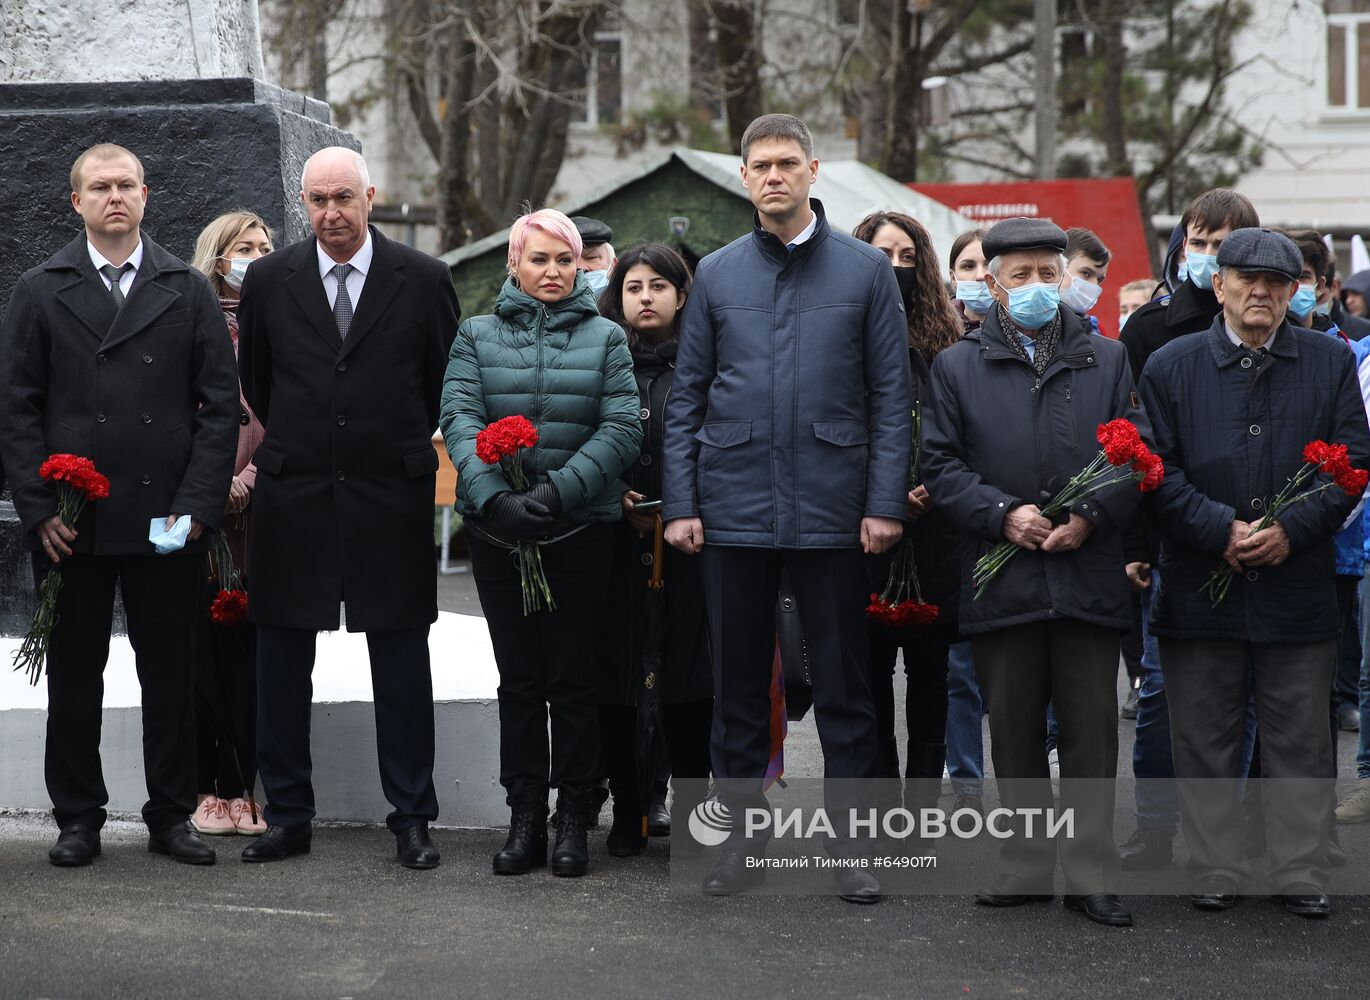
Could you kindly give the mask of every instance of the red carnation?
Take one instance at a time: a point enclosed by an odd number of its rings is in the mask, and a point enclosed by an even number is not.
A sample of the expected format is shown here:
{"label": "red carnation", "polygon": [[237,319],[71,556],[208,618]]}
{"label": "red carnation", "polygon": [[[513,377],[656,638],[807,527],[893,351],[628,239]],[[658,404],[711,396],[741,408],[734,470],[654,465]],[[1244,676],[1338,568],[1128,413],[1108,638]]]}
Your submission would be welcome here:
{"label": "red carnation", "polygon": [[1364,493],[1367,484],[1370,480],[1370,471],[1349,467],[1343,470],[1339,470],[1335,477],[1335,483],[1348,494],[1354,496],[1359,496]]}
{"label": "red carnation", "polygon": [[241,590],[220,590],[210,606],[209,613],[210,619],[219,625],[237,625],[246,619],[248,598],[246,593]]}
{"label": "red carnation", "polygon": [[521,447],[532,447],[538,442],[538,432],[535,426],[522,415],[512,415],[493,422],[476,435],[476,454],[485,464],[496,464],[503,458],[515,454]]}
{"label": "red carnation", "polygon": [[1126,419],[1118,418],[1098,426],[1096,435],[1109,463],[1115,466],[1126,465],[1137,457],[1139,450],[1145,448],[1135,425]]}
{"label": "red carnation", "polygon": [[1133,469],[1142,475],[1137,488],[1143,493],[1153,491],[1159,487],[1164,479],[1164,462],[1159,456],[1152,452],[1142,443],[1138,453],[1132,461]]}

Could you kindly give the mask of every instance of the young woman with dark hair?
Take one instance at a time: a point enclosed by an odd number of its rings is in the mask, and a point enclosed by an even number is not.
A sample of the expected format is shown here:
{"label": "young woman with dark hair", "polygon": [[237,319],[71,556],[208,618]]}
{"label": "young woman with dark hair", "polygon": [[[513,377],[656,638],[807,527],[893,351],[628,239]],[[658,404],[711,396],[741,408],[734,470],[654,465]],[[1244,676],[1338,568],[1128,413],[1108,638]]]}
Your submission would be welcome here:
{"label": "young woman with dark hair", "polygon": [[642,780],[637,767],[638,697],[643,688],[643,665],[649,614],[664,613],[660,699],[663,728],[675,793],[675,813],[683,819],[703,795],[710,771],[709,745],[713,693],[703,594],[697,559],[669,546],[661,546],[664,603],[649,612],[648,587],[658,526],[656,514],[637,509],[661,498],[661,463],[664,414],[672,383],[680,315],[689,292],[692,277],[685,263],[673,249],[659,243],[634,246],[622,253],[599,300],[600,314],[622,325],[627,334],[638,389],[643,437],[641,453],[625,474],[621,502],[625,520],[615,528],[613,584],[599,624],[601,745],[604,772],[609,776],[614,803],[607,848],[613,856],[639,855],[647,840],[643,821],[652,803],[641,799]]}
{"label": "young woman with dark hair", "polygon": [[[909,491],[906,536],[912,539],[923,601],[939,605],[939,615],[932,624],[897,628],[879,621],[868,620],[869,666],[876,707],[879,754],[877,774],[889,793],[881,805],[885,808],[899,804],[899,757],[895,721],[893,677],[898,652],[902,649],[907,682],[905,710],[908,736],[903,804],[912,811],[936,805],[946,749],[948,650],[955,638],[960,577],[960,538],[921,484]],[[935,249],[925,228],[910,216],[894,213],[876,213],[861,221],[852,234],[886,252],[894,266],[909,323],[909,347],[914,405],[917,410],[926,405],[930,383],[929,370],[935,355],[961,338],[964,324],[949,299],[939,273]],[[871,592],[884,591],[893,556],[893,552],[868,558]]]}
{"label": "young woman with dark hair", "polygon": [[960,234],[953,243],[948,262],[950,279],[955,293],[951,304],[961,316],[965,331],[978,327],[993,304],[985,279],[987,272],[987,262],[982,251],[982,241],[985,234],[985,229],[973,229]]}

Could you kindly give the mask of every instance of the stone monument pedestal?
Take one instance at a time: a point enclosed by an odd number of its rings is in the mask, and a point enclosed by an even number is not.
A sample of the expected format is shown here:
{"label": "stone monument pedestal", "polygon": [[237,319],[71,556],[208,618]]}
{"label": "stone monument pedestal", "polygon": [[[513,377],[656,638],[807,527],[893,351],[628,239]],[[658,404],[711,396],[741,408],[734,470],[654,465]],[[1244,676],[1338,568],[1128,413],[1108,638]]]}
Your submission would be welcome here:
{"label": "stone monument pedestal", "polygon": [[0,311],[4,310],[17,277],[53,254],[81,231],[81,221],[70,205],[69,169],[81,151],[98,142],[113,142],[132,150],[144,164],[149,194],[143,230],[172,253],[189,261],[198,232],[218,214],[238,207],[258,212],[275,231],[278,246],[308,236],[307,219],[297,194],[304,161],[317,149],[335,144],[360,149],[358,141],[333,126],[327,104],[247,77],[158,81],[29,83],[0,84],[0,189],[22,198],[13,204],[6,229],[0,236]]}

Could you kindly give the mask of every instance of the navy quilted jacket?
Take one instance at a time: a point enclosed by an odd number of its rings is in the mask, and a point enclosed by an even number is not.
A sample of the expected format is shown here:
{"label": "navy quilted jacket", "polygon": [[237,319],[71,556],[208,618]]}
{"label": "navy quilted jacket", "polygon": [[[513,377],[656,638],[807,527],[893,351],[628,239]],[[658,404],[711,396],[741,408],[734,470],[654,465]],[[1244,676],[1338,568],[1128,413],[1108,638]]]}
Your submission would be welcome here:
{"label": "navy quilted jacket", "polygon": [[1163,535],[1160,558],[1161,588],[1154,598],[1152,629],[1156,635],[1189,639],[1236,639],[1262,643],[1306,643],[1336,639],[1341,631],[1334,589],[1334,535],[1359,499],[1334,488],[1287,509],[1279,518],[1290,540],[1291,556],[1280,566],[1252,568],[1236,576],[1224,601],[1215,608],[1200,588],[1219,564],[1233,518],[1257,523],[1267,504],[1302,464],[1303,446],[1316,439],[1347,445],[1353,466],[1370,467],[1370,434],[1351,350],[1334,337],[1282,323],[1263,363],[1227,338],[1221,315],[1207,331],[1178,338],[1155,351],[1144,369],[1139,389],[1167,470],[1163,486],[1146,500]]}

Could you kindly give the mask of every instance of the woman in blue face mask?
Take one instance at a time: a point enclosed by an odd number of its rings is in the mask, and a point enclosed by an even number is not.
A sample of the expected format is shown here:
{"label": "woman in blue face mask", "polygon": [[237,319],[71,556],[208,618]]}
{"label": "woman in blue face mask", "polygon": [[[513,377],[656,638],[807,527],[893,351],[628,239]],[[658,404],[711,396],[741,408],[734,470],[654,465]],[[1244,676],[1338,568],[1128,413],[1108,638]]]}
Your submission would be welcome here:
{"label": "woman in blue face mask", "polygon": [[[191,821],[201,834],[257,835],[266,831],[259,803],[254,810],[251,794],[256,782],[256,678],[255,627],[249,622],[226,626],[211,621],[207,610],[219,588],[218,581],[205,581],[204,614],[200,616],[196,666],[196,717],[198,780],[198,804]],[[273,251],[272,231],[256,213],[237,211],[221,215],[204,228],[196,243],[192,265],[207,276],[218,297],[236,353],[238,342],[237,305],[243,279],[252,261]],[[236,566],[245,582],[247,575],[245,543],[256,471],[251,459],[265,431],[242,397],[237,454],[223,529]]]}
{"label": "woman in blue face mask", "polygon": [[981,243],[986,231],[982,229],[973,229],[959,235],[952,245],[949,262],[950,278],[954,291],[952,304],[961,316],[966,331],[977,328],[994,303],[985,282],[986,262]]}

